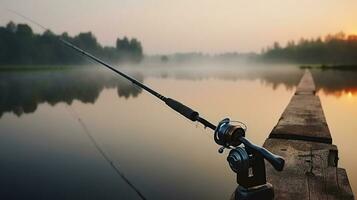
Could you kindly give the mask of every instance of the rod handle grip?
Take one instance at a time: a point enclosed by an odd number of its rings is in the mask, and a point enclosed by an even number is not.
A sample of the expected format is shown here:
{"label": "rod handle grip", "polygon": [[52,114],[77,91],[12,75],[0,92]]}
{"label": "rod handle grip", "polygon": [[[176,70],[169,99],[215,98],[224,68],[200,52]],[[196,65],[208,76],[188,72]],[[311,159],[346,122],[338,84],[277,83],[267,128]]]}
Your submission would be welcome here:
{"label": "rod handle grip", "polygon": [[166,105],[167,105],[171,108],[179,113],[192,121],[197,121],[199,116],[199,113],[196,111],[195,111],[187,106],[175,100],[170,98],[166,98],[165,101]]}

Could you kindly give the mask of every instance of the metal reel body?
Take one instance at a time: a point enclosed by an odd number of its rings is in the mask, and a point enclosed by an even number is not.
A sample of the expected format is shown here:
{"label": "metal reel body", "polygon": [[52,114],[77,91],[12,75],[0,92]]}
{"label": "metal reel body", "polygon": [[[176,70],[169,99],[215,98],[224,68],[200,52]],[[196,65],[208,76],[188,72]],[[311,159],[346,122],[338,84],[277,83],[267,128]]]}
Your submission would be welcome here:
{"label": "metal reel body", "polygon": [[222,146],[219,150],[221,154],[225,148],[231,149],[227,158],[230,167],[237,175],[237,182],[239,185],[235,192],[235,199],[240,200],[253,200],[255,199],[270,200],[274,198],[274,193],[273,186],[266,181],[265,158],[278,171],[283,170],[284,164],[284,159],[281,157],[273,154],[264,148],[256,145],[245,138],[246,125],[242,124],[231,124],[229,119],[227,118],[219,122],[214,134],[214,139],[216,143]]}
{"label": "metal reel body", "polygon": [[238,147],[231,150],[227,158],[227,160],[231,168],[237,175],[237,183],[244,188],[248,188],[260,185],[266,184],[266,177],[265,162],[263,157],[258,153],[248,147]]}
{"label": "metal reel body", "polygon": [[245,134],[246,128],[241,127],[242,123],[235,124],[231,124],[231,121],[227,118],[221,121],[218,125],[215,131],[214,136],[215,142],[220,145],[227,148],[232,147],[236,147],[240,145],[241,143],[239,139],[241,137],[245,137]]}

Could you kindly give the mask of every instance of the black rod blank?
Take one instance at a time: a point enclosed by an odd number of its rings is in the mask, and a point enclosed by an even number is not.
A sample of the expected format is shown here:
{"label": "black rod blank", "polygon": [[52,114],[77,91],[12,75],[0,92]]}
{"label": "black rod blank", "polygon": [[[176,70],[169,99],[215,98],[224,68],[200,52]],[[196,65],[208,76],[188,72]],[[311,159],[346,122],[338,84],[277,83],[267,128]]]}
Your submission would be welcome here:
{"label": "black rod blank", "polygon": [[69,42],[65,40],[60,38],[59,40],[64,44],[69,47],[82,54],[100,64],[115,72],[116,73],[132,82],[134,84],[145,90],[151,94],[164,101],[166,98],[157,92],[138,81],[132,77],[129,76],[113,67],[108,64],[100,59],[85,51]]}
{"label": "black rod blank", "polygon": [[168,98],[164,96],[147,86],[138,81],[134,78],[118,70],[107,63],[98,58],[91,54],[85,51],[71,43],[65,40],[60,38],[59,40],[64,44],[69,47],[78,52],[98,63],[115,72],[116,73],[132,82],[134,84],[145,90],[156,97],[165,102],[165,104],[169,106],[171,108],[185,117],[192,121],[197,121],[201,123],[206,127],[213,129],[211,130],[215,130],[216,126],[204,119],[200,117],[198,112],[183,104],[171,98]]}
{"label": "black rod blank", "polygon": [[[205,119],[200,117],[198,112],[183,104],[171,98],[167,98],[149,87],[140,82],[134,78],[122,72],[100,59],[86,51],[73,44],[65,39],[59,38],[59,41],[68,47],[82,54],[86,57],[100,64],[116,73],[130,81],[134,84],[145,90],[156,97],[163,101],[167,105],[174,110],[190,120],[199,122],[205,126],[215,130],[217,127]],[[32,19],[17,12],[13,10],[7,9],[9,11],[31,22],[44,30],[49,30],[49,29]]]}

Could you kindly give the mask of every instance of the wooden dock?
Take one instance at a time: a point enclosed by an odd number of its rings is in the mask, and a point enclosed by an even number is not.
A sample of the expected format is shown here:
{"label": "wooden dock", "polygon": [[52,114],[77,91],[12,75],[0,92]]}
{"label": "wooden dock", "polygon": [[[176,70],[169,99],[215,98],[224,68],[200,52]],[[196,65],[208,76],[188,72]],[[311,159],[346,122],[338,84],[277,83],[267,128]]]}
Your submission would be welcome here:
{"label": "wooden dock", "polygon": [[266,161],[267,175],[268,182],[272,183],[274,187],[275,199],[297,199],[301,200],[310,199],[354,199],[345,169],[338,168],[338,150],[336,146],[332,144],[332,139],[323,111],[319,97],[315,95],[316,89],[311,72],[306,70],[299,84],[293,97],[276,125],[265,142],[263,146],[272,152],[285,158],[285,169],[281,172],[277,172]]}

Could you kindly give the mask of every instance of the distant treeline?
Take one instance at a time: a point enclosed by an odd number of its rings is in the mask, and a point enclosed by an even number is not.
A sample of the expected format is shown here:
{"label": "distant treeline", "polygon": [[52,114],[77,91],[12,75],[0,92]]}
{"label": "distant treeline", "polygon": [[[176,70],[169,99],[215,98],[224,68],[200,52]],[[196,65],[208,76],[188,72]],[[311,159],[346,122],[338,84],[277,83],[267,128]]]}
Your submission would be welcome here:
{"label": "distant treeline", "polygon": [[73,37],[69,36],[66,32],[60,35],[56,35],[49,30],[48,30],[41,34],[35,34],[30,26],[26,24],[17,24],[10,22],[4,27],[0,27],[0,65],[17,64],[75,64],[84,63],[85,59],[84,57],[76,55],[73,51],[59,42],[58,38],[62,38],[107,61],[114,62],[140,62],[143,58],[143,51],[141,43],[135,38],[129,40],[127,37],[117,39],[115,47],[106,47],[99,44],[95,36],[91,32],[81,33]]}
{"label": "distant treeline", "polygon": [[262,52],[261,57],[262,61],[283,62],[297,63],[304,64],[357,64],[357,35],[351,35],[347,36],[342,32],[332,35],[328,35],[323,39],[319,38],[313,39],[301,39],[297,42],[293,41],[289,41],[285,47],[283,47],[277,42],[274,43],[273,46],[268,48]]}

